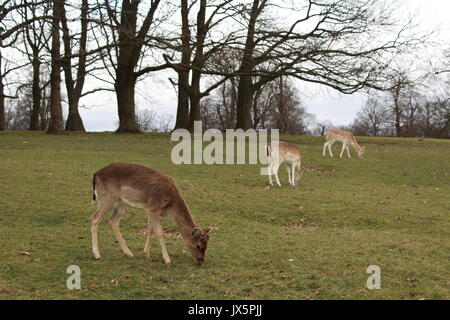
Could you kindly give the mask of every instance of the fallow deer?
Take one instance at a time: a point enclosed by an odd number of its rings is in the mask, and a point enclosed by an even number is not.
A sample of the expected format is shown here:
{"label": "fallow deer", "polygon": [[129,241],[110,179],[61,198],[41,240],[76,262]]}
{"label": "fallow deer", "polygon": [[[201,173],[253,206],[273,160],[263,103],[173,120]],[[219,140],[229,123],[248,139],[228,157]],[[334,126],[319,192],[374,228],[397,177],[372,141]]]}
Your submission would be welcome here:
{"label": "fallow deer", "polygon": [[298,182],[303,174],[305,168],[301,168],[301,153],[299,149],[295,146],[291,144],[284,142],[275,142],[267,145],[267,152],[269,164],[268,169],[269,181],[270,185],[273,185],[272,179],[272,175],[274,175],[278,186],[281,186],[278,176],[278,171],[281,164],[284,164],[287,170],[289,179],[289,185],[295,186]]}
{"label": "fallow deer", "polygon": [[160,221],[161,216],[167,215],[172,218],[192,255],[199,265],[203,263],[209,237],[209,229],[201,229],[195,224],[187,205],[176,183],[171,177],[150,168],[134,164],[120,163],[113,163],[96,172],[93,176],[93,200],[98,202],[98,208],[92,216],[92,248],[95,259],[101,259],[98,244],[98,226],[103,216],[113,210],[109,225],[124,254],[130,258],[134,256],[127,246],[119,230],[119,223],[128,206],[144,209],[148,215],[148,230],[144,253],[149,257],[150,240],[152,232],[157,236],[161,247],[164,263],[171,263],[163,238],[163,231]]}
{"label": "fallow deer", "polygon": [[323,152],[323,156],[326,156],[326,151],[327,147],[332,158],[333,156],[331,146],[337,141],[342,142],[342,150],[340,155],[341,159],[345,150],[347,150],[348,157],[351,158],[349,147],[350,144],[355,150],[359,158],[363,158],[364,154],[365,148],[360,146],[353,135],[350,132],[342,130],[332,129],[326,132],[326,141],[324,144]]}

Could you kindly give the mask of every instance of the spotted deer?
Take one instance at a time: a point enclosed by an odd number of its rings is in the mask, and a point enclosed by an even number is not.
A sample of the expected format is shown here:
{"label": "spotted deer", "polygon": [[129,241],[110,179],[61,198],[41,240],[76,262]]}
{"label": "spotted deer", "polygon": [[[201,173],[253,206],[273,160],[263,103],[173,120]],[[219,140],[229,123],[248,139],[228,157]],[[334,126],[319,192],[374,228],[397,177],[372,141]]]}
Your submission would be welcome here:
{"label": "spotted deer", "polygon": [[345,150],[347,150],[348,157],[351,158],[349,149],[349,145],[354,148],[359,158],[363,158],[365,150],[365,147],[361,147],[358,143],[355,138],[350,132],[342,130],[333,129],[326,131],[326,141],[324,144],[323,152],[323,156],[326,156],[327,147],[331,157],[333,157],[331,146],[337,141],[342,142],[342,150],[340,155],[341,159]]}
{"label": "spotted deer", "polygon": [[295,146],[291,144],[284,142],[275,142],[267,145],[267,152],[269,165],[268,166],[269,184],[273,185],[272,179],[272,175],[275,175],[276,183],[281,186],[278,176],[278,171],[280,166],[284,164],[287,170],[290,185],[295,186],[299,181],[305,169],[301,167],[301,153],[299,149]]}
{"label": "spotted deer", "polygon": [[185,243],[192,255],[200,266],[204,261],[205,254],[209,237],[209,229],[201,229],[195,224],[187,205],[176,183],[171,177],[150,168],[134,164],[120,163],[113,163],[96,172],[93,176],[93,200],[98,202],[98,208],[92,216],[92,224],[91,228],[92,238],[92,248],[95,259],[100,259],[100,255],[98,243],[98,227],[101,220],[106,213],[113,211],[109,225],[124,254],[132,259],[133,255],[122,236],[119,227],[120,220],[126,211],[128,206],[144,209],[148,216],[148,229],[144,252],[148,258],[150,254],[150,241],[152,232],[157,235],[162,252],[164,263],[172,263],[165,245],[160,218],[166,215],[170,217],[178,228]]}

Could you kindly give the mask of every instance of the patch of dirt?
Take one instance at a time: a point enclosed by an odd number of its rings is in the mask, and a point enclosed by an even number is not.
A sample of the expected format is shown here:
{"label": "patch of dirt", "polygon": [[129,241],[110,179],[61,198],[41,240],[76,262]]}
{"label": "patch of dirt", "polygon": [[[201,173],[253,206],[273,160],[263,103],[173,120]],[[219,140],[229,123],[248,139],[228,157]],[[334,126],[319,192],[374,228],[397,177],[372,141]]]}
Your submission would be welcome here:
{"label": "patch of dirt", "polygon": [[323,173],[335,173],[338,171],[335,169],[328,170],[322,169],[309,168],[305,169],[306,172]]}
{"label": "patch of dirt", "polygon": [[287,227],[297,228],[301,228],[305,227],[306,221],[307,220],[306,218],[302,218],[296,222],[285,223],[284,226]]}

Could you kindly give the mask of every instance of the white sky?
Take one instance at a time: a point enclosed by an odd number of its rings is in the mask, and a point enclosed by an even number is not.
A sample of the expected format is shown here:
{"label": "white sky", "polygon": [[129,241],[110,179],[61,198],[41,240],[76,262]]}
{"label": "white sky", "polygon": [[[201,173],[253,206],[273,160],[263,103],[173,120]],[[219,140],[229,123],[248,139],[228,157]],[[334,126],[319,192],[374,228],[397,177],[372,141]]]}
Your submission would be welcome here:
{"label": "white sky", "polygon": [[[351,123],[365,102],[365,94],[344,95],[332,90],[318,85],[298,83],[300,92],[305,94],[302,98],[308,112],[315,114],[318,121],[329,120],[336,125],[345,125]],[[161,114],[171,114],[175,120],[176,110],[176,95],[168,80],[169,75],[166,71],[151,75],[152,80],[143,82],[138,86],[136,101],[140,109],[152,109]],[[115,131],[118,120],[117,115],[116,99],[114,93],[89,96],[83,99],[80,103],[90,107],[88,109],[82,108],[80,112],[87,131]],[[415,12],[419,15],[418,19],[420,29],[425,30],[440,28],[440,34],[435,36],[450,45],[450,39],[448,35],[450,30],[450,0],[406,0],[409,12]]]}

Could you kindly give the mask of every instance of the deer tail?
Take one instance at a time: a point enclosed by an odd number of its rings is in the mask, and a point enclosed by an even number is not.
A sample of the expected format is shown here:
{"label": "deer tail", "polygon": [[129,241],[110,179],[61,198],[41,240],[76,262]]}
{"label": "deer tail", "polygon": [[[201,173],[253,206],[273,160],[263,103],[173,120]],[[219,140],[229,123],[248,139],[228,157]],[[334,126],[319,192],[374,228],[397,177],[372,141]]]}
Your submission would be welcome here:
{"label": "deer tail", "polygon": [[93,190],[92,201],[95,202],[97,198],[96,192],[95,177],[95,173],[92,177],[92,182]]}

